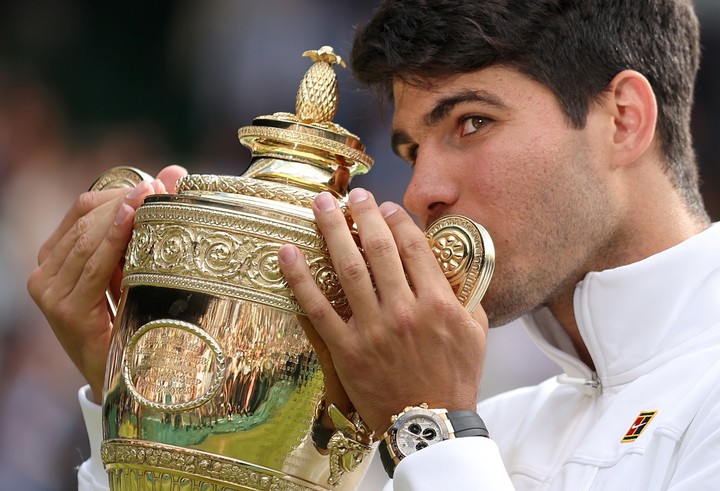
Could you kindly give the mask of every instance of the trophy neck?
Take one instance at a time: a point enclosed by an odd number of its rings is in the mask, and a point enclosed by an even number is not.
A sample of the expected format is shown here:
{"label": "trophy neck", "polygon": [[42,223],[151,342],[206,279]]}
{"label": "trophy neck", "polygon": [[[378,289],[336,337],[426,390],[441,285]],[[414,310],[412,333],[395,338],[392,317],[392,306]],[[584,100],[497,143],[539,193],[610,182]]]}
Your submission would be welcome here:
{"label": "trophy neck", "polygon": [[326,166],[319,166],[312,163],[293,161],[270,157],[254,158],[248,170],[244,173],[243,177],[283,184],[317,193],[324,191],[330,191],[339,198],[346,196],[348,192],[349,175],[345,167],[341,166],[334,170]]}
{"label": "trophy neck", "polygon": [[255,119],[252,125],[240,128],[238,134],[240,142],[251,150],[253,158],[251,167],[245,172],[244,177],[287,184],[315,192],[329,191],[341,198],[347,194],[349,181],[354,175],[366,173],[373,165],[373,159],[366,154],[364,146],[357,137],[337,124],[326,122],[321,124],[300,122],[293,114],[277,113],[271,116],[265,116]]}

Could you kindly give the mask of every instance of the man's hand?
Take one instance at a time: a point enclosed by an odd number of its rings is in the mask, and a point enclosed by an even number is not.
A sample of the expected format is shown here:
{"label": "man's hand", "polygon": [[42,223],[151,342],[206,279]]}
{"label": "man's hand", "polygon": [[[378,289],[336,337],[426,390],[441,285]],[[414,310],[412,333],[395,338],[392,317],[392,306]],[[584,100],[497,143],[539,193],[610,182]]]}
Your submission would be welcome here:
{"label": "man's hand", "polygon": [[[449,410],[475,409],[487,334],[487,319],[481,308],[476,309],[475,318],[462,307],[440,269],[424,234],[400,206],[390,203],[377,206],[372,195],[360,188],[350,192],[349,209],[357,226],[365,257],[358,250],[336,199],[328,193],[320,193],[313,206],[317,224],[325,239],[336,271],[353,312],[352,318],[346,323],[337,314],[317,286],[299,249],[287,243],[279,251],[281,268],[298,301],[308,316],[318,335],[306,326],[313,344],[320,353],[324,371],[329,371],[342,386],[360,415],[373,430],[382,433],[390,424],[390,416],[399,412],[406,406],[426,402],[432,407],[443,407]],[[372,273],[372,279],[366,265],[366,259]]]}
{"label": "man's hand", "polygon": [[87,192],[79,196],[59,226],[41,248],[38,255],[38,267],[28,279],[28,291],[48,320],[62,346],[90,385],[95,401],[100,403],[109,346],[112,319],[107,307],[105,293],[113,279],[120,276],[119,265],[130,239],[135,211],[147,195],[167,192],[174,189],[175,181],[188,172],[178,166],[170,166],[163,169],[152,183],[142,182],[133,189],[112,189],[95,192]]}

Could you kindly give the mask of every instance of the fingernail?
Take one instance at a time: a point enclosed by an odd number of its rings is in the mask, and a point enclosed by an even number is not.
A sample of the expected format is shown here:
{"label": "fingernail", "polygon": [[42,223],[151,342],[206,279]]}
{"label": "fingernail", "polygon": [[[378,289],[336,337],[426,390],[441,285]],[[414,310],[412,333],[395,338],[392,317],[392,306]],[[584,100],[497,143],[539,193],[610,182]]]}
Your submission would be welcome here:
{"label": "fingernail", "polygon": [[379,207],[382,217],[386,218],[397,212],[399,208],[397,204],[390,202],[384,202]]}
{"label": "fingernail", "polygon": [[349,199],[351,203],[358,203],[367,200],[369,195],[363,188],[357,188],[350,191]]}
{"label": "fingernail", "polygon": [[123,203],[120,208],[115,218],[114,223],[115,226],[119,225],[124,222],[124,221],[128,215],[132,210],[132,208],[124,203]]}
{"label": "fingernail", "polygon": [[278,256],[281,263],[286,265],[293,264],[297,258],[297,253],[295,247],[288,244],[285,244],[280,247],[278,251]]}
{"label": "fingernail", "polygon": [[320,192],[315,199],[315,204],[318,210],[323,211],[329,211],[334,210],[337,206],[337,201],[330,193],[326,192]]}
{"label": "fingernail", "polygon": [[126,200],[133,200],[141,196],[148,191],[147,186],[149,185],[144,181],[139,182],[126,196]]}

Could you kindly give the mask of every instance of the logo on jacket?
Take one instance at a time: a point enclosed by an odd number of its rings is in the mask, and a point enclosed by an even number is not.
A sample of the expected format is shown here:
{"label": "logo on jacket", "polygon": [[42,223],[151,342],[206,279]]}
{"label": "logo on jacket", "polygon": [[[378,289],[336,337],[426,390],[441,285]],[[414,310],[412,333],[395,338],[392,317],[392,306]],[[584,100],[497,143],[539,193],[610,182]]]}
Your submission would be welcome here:
{"label": "logo on jacket", "polygon": [[658,411],[656,410],[654,411],[645,411],[640,413],[628,430],[622,439],[620,443],[626,443],[635,441],[645,429],[649,424]]}

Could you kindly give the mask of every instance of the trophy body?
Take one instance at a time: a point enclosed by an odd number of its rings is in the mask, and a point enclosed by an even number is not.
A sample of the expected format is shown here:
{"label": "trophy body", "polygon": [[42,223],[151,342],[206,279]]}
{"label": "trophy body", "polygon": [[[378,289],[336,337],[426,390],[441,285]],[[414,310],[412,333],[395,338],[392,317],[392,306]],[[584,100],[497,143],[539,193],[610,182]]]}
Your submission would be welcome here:
{"label": "trophy body", "polygon": [[181,194],[152,197],[138,210],[133,237],[128,249],[122,295],[110,353],[103,413],[105,438],[103,455],[114,489],[136,489],[134,482],[144,483],[145,489],[320,489],[319,484],[297,477],[319,465],[304,458],[316,451],[308,437],[323,390],[323,379],[314,354],[297,319],[302,313],[290,293],[277,266],[277,248],[289,240],[303,248],[316,274],[331,296],[341,293],[314,227],[311,210],[300,206],[239,195],[230,203],[203,195],[187,196]]}
{"label": "trophy body", "polygon": [[[103,397],[103,442],[101,452],[112,490],[184,491],[354,489],[369,462],[369,441],[358,441],[363,429],[358,422],[342,421],[324,452],[316,448],[315,427],[323,402],[324,384],[317,358],[302,329],[303,313],[279,270],[277,251],[282,244],[292,242],[302,250],[317,284],[343,319],[352,316],[321,236],[317,232],[310,205],[319,191],[330,191],[343,203],[351,175],[367,171],[372,164],[358,138],[332,122],[338,93],[331,64],[341,62],[328,47],[309,54],[316,62],[307,73],[298,92],[297,116],[284,113],[261,117],[239,131],[240,141],[253,151],[253,164],[243,176],[190,175],[178,181],[177,194],[149,196],[136,213],[133,235],[126,254],[122,290],[113,331]],[[428,239],[460,301],[469,308],[476,306],[488,285],[493,269],[493,245],[483,228],[461,217],[448,217],[428,228]],[[121,167],[100,178],[93,189],[130,184],[144,178],[139,171]]]}

